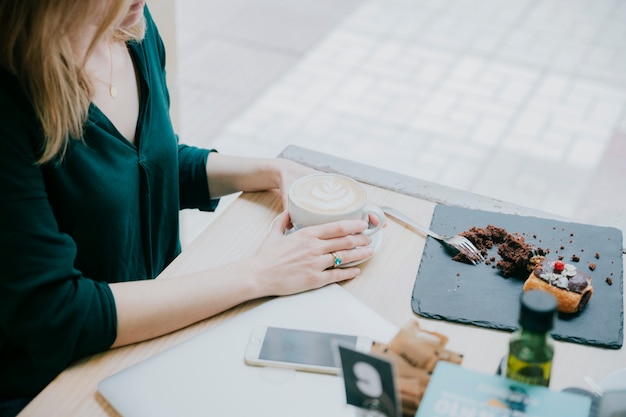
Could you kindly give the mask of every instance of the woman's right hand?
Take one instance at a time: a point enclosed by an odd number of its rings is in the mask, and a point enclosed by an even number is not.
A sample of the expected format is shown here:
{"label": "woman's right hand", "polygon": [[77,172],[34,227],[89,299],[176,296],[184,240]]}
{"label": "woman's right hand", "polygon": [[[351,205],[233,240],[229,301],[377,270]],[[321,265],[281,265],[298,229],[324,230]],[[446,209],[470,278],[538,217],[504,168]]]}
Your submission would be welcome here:
{"label": "woman's right hand", "polygon": [[370,246],[372,237],[361,234],[368,226],[367,222],[360,220],[347,220],[303,228],[295,232],[285,235],[286,230],[290,224],[289,214],[285,211],[275,221],[268,236],[262,244],[254,257],[248,260],[254,263],[253,269],[258,272],[257,283],[259,292],[264,295],[286,295],[322,287],[328,284],[355,278],[361,271],[357,267],[334,268],[335,260],[333,253],[345,264],[369,258],[374,252]]}
{"label": "woman's right hand", "polygon": [[268,235],[254,256],[244,260],[170,279],[143,280],[110,284],[115,299],[118,323],[118,334],[113,346],[121,346],[165,334],[219,313],[248,300],[267,296],[284,295],[302,292],[356,277],[360,271],[359,267],[334,268],[334,253],[341,258],[343,264],[369,258],[373,253],[372,247],[362,247],[371,244],[371,238],[360,233],[367,227],[367,222],[359,220],[348,220],[304,228],[296,232],[284,235],[291,222],[286,211],[277,218]]}

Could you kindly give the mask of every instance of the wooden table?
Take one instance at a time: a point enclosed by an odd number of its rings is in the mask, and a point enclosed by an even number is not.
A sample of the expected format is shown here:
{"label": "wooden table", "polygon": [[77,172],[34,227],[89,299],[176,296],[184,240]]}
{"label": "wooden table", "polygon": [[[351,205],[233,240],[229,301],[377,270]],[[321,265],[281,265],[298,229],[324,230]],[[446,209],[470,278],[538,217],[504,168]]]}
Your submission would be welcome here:
{"label": "wooden table", "polygon": [[[500,358],[506,354],[510,333],[416,317],[411,308],[411,294],[425,241],[424,237],[390,220],[383,243],[374,257],[362,266],[362,273],[357,279],[342,285],[351,293],[398,327],[415,318],[426,328],[444,333],[450,338],[448,348],[464,354],[463,366],[492,374],[497,369]],[[265,300],[256,300],[236,307],[217,316],[163,337],[99,354],[75,363],[60,375],[30,403],[20,416],[114,416],[118,415],[97,392],[97,383],[104,378],[209,329],[224,320],[262,303]],[[443,203],[509,213],[549,216],[529,209],[355,163],[297,147],[292,146],[285,149],[280,157],[294,160],[322,171],[343,173],[365,183],[372,203],[396,207],[422,223],[429,224],[436,204]],[[177,276],[245,258],[253,254],[266,235],[270,223],[281,210],[281,204],[275,193],[245,193],[231,203],[189,247],[160,275],[158,279],[173,279]],[[558,390],[568,387],[588,388],[583,379],[586,375],[598,382],[615,369],[626,367],[626,349],[610,350],[557,341],[551,388]]]}

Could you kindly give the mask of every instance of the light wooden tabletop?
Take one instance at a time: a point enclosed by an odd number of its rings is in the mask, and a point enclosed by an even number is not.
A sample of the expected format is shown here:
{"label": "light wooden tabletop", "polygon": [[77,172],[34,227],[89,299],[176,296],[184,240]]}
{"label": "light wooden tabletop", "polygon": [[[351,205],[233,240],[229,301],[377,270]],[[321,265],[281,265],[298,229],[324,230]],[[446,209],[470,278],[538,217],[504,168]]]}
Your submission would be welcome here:
{"label": "light wooden tabletop", "polygon": [[[448,348],[464,354],[463,366],[489,373],[494,373],[502,356],[507,352],[510,333],[422,318],[415,315],[411,308],[411,295],[425,241],[423,236],[390,220],[384,232],[383,241],[374,257],[362,265],[362,273],[358,278],[342,286],[399,328],[410,319],[417,319],[423,327],[446,334],[450,338]],[[219,323],[265,301],[258,300],[237,307],[217,316],[166,336],[134,345],[108,351],[75,363],[60,375],[21,412],[20,416],[114,416],[118,415],[97,392],[97,383],[106,377],[207,330]],[[242,193],[157,279],[173,279],[177,276],[245,258],[254,253],[266,235],[272,221],[282,209],[280,201],[275,193]],[[371,202],[375,205],[396,207],[423,224],[429,224],[437,202],[457,203],[461,205],[510,212],[518,212],[522,208],[449,189],[365,167],[298,148],[289,148],[281,155],[324,171],[342,172],[364,182]],[[626,352],[624,348],[618,350],[604,349],[571,343],[556,342],[556,350],[551,388],[558,390],[568,387],[590,388],[584,382],[585,375],[599,382],[613,370],[626,367]]]}

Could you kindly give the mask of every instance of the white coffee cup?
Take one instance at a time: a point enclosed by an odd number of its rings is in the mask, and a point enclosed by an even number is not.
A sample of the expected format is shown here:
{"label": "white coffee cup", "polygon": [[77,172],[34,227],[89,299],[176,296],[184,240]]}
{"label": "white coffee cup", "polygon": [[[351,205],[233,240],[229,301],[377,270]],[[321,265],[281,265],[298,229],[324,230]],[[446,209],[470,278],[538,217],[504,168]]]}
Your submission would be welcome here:
{"label": "white coffee cup", "polygon": [[359,183],[346,176],[329,173],[316,173],[297,179],[291,186],[288,193],[289,201],[289,211],[294,229],[348,219],[361,219],[369,222],[369,215],[375,216],[379,220],[376,225],[371,224],[363,233],[369,235],[376,233],[382,228],[385,222],[385,216],[381,209],[367,203],[367,192]]}

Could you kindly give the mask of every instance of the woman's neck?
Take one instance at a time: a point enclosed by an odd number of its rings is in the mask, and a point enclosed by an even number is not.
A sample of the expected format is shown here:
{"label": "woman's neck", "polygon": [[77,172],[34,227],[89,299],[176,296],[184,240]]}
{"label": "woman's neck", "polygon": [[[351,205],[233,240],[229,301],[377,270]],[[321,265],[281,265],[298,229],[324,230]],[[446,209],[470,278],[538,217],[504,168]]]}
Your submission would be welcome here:
{"label": "woman's neck", "polygon": [[89,61],[95,56],[97,61],[108,54],[108,46],[112,41],[112,35],[100,35],[96,40],[98,29],[96,25],[86,25],[84,30],[81,35],[70,39],[74,55],[78,63],[86,64]]}

